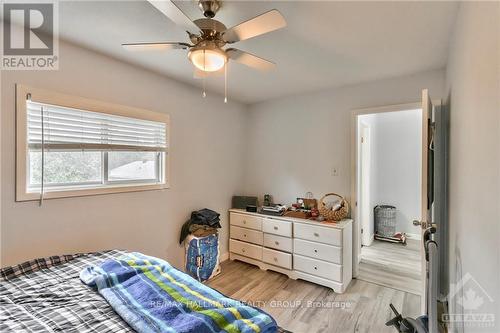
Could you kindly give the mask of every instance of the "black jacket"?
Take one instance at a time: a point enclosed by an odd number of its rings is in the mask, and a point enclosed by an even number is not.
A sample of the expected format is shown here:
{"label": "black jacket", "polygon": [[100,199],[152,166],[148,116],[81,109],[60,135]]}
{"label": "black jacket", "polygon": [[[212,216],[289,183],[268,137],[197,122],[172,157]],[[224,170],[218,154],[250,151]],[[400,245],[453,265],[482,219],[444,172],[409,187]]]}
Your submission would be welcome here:
{"label": "black jacket", "polygon": [[209,226],[213,228],[221,228],[220,221],[220,214],[210,209],[205,208],[198,211],[193,211],[191,214],[191,218],[183,224],[181,231],[180,240],[180,245],[189,234],[189,228],[192,224],[205,225]]}

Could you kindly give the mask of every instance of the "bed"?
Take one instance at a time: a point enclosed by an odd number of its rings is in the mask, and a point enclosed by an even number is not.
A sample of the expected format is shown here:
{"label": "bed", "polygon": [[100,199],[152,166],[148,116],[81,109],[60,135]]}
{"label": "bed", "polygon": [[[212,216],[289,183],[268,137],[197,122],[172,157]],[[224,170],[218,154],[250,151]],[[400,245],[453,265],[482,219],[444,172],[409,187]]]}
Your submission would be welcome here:
{"label": "bed", "polygon": [[[11,267],[6,267],[0,270],[0,332],[132,332],[136,331],[123,320],[100,294],[82,282],[80,278],[81,272],[90,266],[98,266],[105,262],[115,260],[129,252],[114,250],[95,253],[57,256],[33,260]],[[287,332],[279,328],[276,332]]]}

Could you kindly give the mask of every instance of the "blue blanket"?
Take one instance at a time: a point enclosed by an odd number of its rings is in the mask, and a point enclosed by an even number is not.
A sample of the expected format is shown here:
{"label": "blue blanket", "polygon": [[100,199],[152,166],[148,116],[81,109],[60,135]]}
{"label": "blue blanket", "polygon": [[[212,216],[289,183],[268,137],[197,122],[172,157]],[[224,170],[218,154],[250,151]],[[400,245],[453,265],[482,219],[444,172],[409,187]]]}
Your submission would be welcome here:
{"label": "blue blanket", "polygon": [[81,280],[98,291],[121,317],[135,330],[140,333],[159,332],[176,332],[205,333],[225,332],[234,333],[238,332],[251,333],[257,332],[268,333],[275,333],[278,328],[273,318],[261,310],[247,305],[227,297],[195,280],[186,274],[174,268],[167,261],[137,253],[130,253],[116,259],[108,260],[98,266],[91,266],[84,269],[80,275]]}

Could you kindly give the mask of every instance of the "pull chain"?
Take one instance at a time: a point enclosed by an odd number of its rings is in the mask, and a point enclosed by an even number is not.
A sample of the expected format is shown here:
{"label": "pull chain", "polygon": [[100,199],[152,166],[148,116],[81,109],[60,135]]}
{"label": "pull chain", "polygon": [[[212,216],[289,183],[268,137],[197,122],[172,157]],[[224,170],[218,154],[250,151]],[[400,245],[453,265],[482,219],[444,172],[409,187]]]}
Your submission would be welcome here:
{"label": "pull chain", "polygon": [[227,103],[228,99],[227,101],[227,68],[228,64],[227,61],[224,67],[224,103]]}
{"label": "pull chain", "polygon": [[206,96],[206,82],[205,84],[206,78],[206,67],[205,60],[206,62],[205,50],[203,50],[203,71],[204,69],[203,78],[203,90],[202,95],[204,99]]}

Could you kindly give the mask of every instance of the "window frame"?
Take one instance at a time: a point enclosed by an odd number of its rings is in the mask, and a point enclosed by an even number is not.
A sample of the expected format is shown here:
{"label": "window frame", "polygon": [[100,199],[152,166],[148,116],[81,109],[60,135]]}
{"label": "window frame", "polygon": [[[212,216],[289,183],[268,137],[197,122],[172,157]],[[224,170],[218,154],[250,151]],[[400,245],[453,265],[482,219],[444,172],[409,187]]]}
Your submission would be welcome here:
{"label": "window frame", "polygon": [[114,181],[98,185],[94,184],[84,185],[79,190],[72,185],[66,189],[62,186],[56,190],[45,191],[42,198],[46,199],[72,197],[154,190],[160,190],[170,188],[170,118],[168,114],[115,104],[49,91],[16,83],[16,201],[26,201],[39,200],[41,195],[36,192],[30,192],[28,180],[29,172],[29,153],[27,133],[27,105],[26,101],[29,94],[34,102],[109,114],[165,123],[167,144],[166,151],[161,155],[159,163],[161,168],[160,173],[160,183],[152,183],[137,181],[126,182]]}

